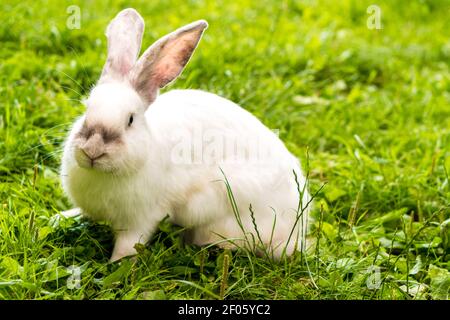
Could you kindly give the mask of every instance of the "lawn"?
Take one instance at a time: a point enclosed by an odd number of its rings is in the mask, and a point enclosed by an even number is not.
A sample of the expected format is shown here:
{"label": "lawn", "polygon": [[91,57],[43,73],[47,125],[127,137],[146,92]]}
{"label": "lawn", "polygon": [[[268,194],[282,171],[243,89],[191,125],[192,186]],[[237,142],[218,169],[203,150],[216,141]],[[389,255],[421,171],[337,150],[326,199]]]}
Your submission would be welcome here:
{"label": "lawn", "polygon": [[[6,1],[0,3],[0,236],[0,299],[449,299],[450,291],[450,18],[450,2],[446,0],[375,0],[380,12],[381,29],[368,28],[367,20],[372,16],[367,11],[373,0],[239,1],[162,0],[158,1]],[[71,123],[85,111],[81,102],[100,75],[106,56],[105,29],[110,19],[125,7],[135,7],[146,20],[143,48],[161,36],[196,19],[206,19],[210,26],[183,75],[168,88],[198,88],[216,93],[237,102],[279,133],[289,150],[302,159],[303,168],[309,175],[310,189],[315,198],[310,236],[315,245],[307,252],[275,263],[240,250],[232,252],[215,247],[203,248],[183,244],[181,229],[163,221],[158,232],[148,246],[140,246],[137,258],[108,263],[112,248],[112,233],[108,226],[79,218],[56,221],[55,214],[72,207],[62,190],[58,176],[63,142]],[[81,14],[79,30],[71,24],[71,5],[77,5]]]}

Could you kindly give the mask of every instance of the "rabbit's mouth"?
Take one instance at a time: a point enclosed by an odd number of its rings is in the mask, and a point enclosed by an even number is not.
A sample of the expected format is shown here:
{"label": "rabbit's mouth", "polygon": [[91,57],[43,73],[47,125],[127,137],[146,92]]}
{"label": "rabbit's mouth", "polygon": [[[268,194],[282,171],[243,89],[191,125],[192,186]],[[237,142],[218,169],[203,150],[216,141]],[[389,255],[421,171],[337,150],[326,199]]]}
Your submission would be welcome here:
{"label": "rabbit's mouth", "polygon": [[75,151],[75,158],[77,163],[81,168],[85,169],[98,171],[103,172],[113,172],[118,169],[111,165],[110,161],[108,161],[109,156],[105,153],[98,155],[94,156],[90,156],[85,153],[82,149],[78,148]]}

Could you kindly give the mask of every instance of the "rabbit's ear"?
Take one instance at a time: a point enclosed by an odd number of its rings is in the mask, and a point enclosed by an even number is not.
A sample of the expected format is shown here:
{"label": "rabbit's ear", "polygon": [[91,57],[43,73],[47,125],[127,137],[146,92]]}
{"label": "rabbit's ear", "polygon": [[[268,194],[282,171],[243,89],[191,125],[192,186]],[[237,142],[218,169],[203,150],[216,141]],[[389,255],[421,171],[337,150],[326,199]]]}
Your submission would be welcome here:
{"label": "rabbit's ear", "polygon": [[108,51],[107,60],[105,64],[99,82],[111,80],[120,80],[124,79],[135,64],[140,50],[144,27],[144,22],[142,18],[136,10],[130,8],[121,11],[110,23],[107,28],[106,34],[108,45]]}
{"label": "rabbit's ear", "polygon": [[144,52],[130,73],[130,81],[136,90],[147,103],[151,103],[156,97],[158,90],[171,82],[180,74],[192,55],[204,31],[208,26],[207,22],[203,20],[199,20],[183,27],[165,36],[157,41]]}

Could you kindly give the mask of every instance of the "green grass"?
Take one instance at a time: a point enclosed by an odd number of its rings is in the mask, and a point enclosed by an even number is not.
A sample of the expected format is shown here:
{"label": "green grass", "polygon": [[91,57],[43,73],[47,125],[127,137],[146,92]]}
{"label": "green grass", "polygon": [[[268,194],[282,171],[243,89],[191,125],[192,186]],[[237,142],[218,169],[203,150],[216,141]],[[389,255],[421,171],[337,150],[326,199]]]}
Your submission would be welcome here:
{"label": "green grass", "polygon": [[[312,1],[220,1],[172,0],[168,1],[60,1],[2,1],[0,5],[0,210],[0,299],[178,299],[448,299],[450,292],[450,187],[449,183],[450,165],[450,4],[447,0],[375,1],[380,6],[383,30],[368,30],[366,9],[373,1]],[[85,96],[100,74],[106,55],[105,26],[118,11],[129,6],[136,8],[146,19],[145,48],[160,36],[201,17],[209,21],[210,26],[185,72],[171,88],[197,88],[215,92],[239,103],[273,129],[277,129],[290,150],[302,159],[306,171],[305,154],[309,152],[310,189],[313,194],[326,184],[316,197],[311,237],[317,240],[310,252],[276,263],[247,254],[243,251],[231,252],[212,247],[200,248],[183,244],[181,230],[164,222],[149,246],[139,248],[137,259],[126,259],[119,263],[107,264],[112,248],[112,235],[108,226],[78,219],[54,222],[53,215],[71,207],[60,186],[58,175],[62,143],[71,122],[84,111],[78,100]],[[66,26],[67,6],[78,4],[82,12],[81,30],[69,30]],[[70,289],[69,266],[78,266],[81,272],[81,288]]]}

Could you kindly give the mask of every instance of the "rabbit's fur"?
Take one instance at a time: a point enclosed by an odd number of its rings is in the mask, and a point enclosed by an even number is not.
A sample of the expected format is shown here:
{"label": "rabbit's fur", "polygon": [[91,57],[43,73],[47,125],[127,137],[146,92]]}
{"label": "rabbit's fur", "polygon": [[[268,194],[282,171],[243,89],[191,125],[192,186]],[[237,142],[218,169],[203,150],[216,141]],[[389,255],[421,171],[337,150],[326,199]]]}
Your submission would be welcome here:
{"label": "rabbit's fur", "polygon": [[[298,223],[299,202],[304,208],[311,198],[305,189],[301,202],[294,171],[301,191],[306,182],[297,159],[289,152],[279,138],[251,114],[232,102],[213,94],[196,90],[173,90],[158,96],[158,90],[172,81],[179,75],[195,49],[207,25],[205,21],[194,22],[158,40],[137,60],[144,27],[143,20],[134,9],[126,9],[119,13],[107,28],[108,58],[99,81],[86,101],[87,112],[75,122],[65,144],[61,172],[63,187],[74,204],[89,218],[109,221],[114,229],[116,239],[111,261],[135,254],[134,244],[148,242],[162,218],[168,215],[171,221],[190,230],[192,242],[200,245],[216,242],[221,246],[250,245],[242,239],[253,239],[258,246],[263,245],[278,258],[286,246],[288,254],[301,247],[300,240],[304,239],[309,209],[304,210],[302,217]],[[224,179],[226,178],[236,204],[234,208]],[[255,231],[255,221],[259,234]]]}

